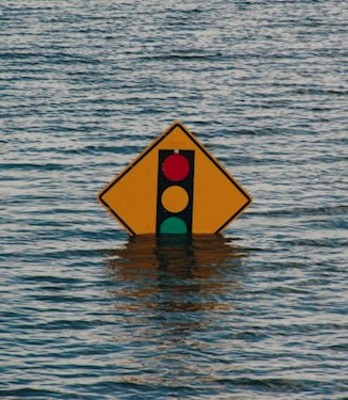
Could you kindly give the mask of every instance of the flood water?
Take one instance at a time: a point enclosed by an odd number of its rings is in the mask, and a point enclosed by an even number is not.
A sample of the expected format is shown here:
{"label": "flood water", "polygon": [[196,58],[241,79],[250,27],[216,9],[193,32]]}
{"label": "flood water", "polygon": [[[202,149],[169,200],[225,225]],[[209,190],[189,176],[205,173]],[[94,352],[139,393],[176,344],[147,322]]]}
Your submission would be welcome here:
{"label": "flood water", "polygon": [[[348,5],[342,0],[248,1],[158,1],[1,0],[0,8],[0,399],[41,399],[174,399],[348,399],[348,336],[347,251],[348,83]],[[134,159],[157,135],[179,118],[253,196],[254,204],[220,235],[170,240],[129,236],[96,201],[97,192]]]}

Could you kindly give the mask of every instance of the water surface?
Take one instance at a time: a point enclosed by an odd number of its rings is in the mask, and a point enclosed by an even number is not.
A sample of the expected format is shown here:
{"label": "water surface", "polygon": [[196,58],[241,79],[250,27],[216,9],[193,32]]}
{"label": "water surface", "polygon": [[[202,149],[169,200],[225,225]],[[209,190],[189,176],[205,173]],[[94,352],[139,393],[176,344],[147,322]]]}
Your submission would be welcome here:
{"label": "water surface", "polygon": [[[348,95],[347,3],[341,0],[311,1],[170,1],[67,1],[3,0],[0,5],[0,300],[0,397],[7,399],[323,399],[348,399],[347,234],[347,157]],[[96,193],[119,172],[174,120],[179,118],[254,196],[253,206],[220,236],[159,242],[152,238],[130,238],[96,202]]]}

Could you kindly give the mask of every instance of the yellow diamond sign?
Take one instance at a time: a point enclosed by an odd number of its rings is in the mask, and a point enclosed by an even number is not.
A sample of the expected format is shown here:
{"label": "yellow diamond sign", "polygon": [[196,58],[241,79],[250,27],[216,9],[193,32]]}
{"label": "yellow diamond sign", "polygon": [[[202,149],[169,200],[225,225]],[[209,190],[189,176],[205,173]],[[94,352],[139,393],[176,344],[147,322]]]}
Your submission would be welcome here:
{"label": "yellow diamond sign", "polygon": [[252,202],[251,196],[224,168],[205,148],[189,130],[180,122],[176,121],[170,126],[156,139],[125,169],[118,175],[103,189],[98,193],[98,200],[126,229],[131,235],[150,234],[209,234],[218,233],[241,214]]}

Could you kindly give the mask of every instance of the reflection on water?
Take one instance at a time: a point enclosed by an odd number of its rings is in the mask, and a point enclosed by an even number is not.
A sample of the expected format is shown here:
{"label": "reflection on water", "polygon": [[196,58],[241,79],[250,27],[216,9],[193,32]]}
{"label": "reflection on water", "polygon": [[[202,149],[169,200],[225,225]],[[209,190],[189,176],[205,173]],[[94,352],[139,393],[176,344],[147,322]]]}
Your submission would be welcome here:
{"label": "reflection on water", "polygon": [[[241,273],[242,258],[247,256],[246,251],[221,236],[204,236],[191,238],[170,237],[160,240],[153,237],[131,237],[125,247],[107,251],[106,258],[108,270],[112,278],[113,288],[110,292],[114,300],[115,318],[118,327],[122,326],[126,327],[115,332],[114,339],[118,346],[138,348],[141,353],[135,359],[125,352],[117,363],[127,370],[127,375],[114,376],[114,381],[123,384],[149,386],[179,390],[184,386],[189,390],[194,390],[200,379],[205,386],[204,379],[213,380],[220,367],[212,366],[211,359],[217,350],[215,345],[211,345],[211,332],[220,329],[224,326],[234,306],[230,296],[238,287],[238,277]],[[142,366],[144,372],[139,374],[139,362]],[[223,362],[222,368],[225,372],[226,366]],[[194,382],[192,389],[188,382]],[[221,358],[226,350],[222,349]]]}
{"label": "reflection on water", "polygon": [[221,307],[220,297],[224,292],[238,285],[237,278],[242,258],[247,256],[246,250],[239,247],[232,241],[221,236],[196,236],[192,238],[182,237],[169,237],[158,239],[152,236],[131,237],[125,247],[108,251],[107,264],[110,273],[118,284],[118,288],[113,291],[114,295],[121,291],[128,295],[131,300],[140,299],[135,305],[133,300],[125,307],[138,308],[152,308],[168,312],[183,311],[206,310]]}

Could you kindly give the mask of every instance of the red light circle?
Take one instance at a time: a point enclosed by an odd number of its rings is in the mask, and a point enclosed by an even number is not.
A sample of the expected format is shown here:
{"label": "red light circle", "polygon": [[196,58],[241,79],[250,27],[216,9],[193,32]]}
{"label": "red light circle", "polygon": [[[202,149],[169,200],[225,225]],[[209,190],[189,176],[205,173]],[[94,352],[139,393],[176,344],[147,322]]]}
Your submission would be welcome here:
{"label": "red light circle", "polygon": [[186,178],[189,173],[190,167],[189,162],[186,157],[180,154],[172,154],[163,161],[162,167],[162,171],[166,178],[172,181],[180,181]]}

